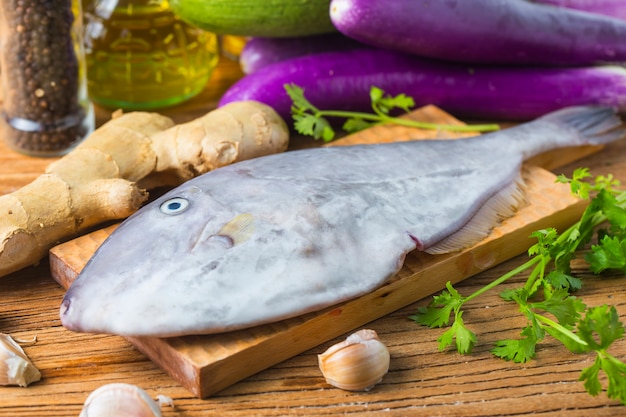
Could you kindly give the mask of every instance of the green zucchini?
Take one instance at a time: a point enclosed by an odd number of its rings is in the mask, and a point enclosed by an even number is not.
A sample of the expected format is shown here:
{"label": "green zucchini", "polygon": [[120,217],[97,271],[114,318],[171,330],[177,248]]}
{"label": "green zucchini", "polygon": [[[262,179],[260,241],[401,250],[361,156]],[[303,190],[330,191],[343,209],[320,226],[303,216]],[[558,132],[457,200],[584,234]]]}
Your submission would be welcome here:
{"label": "green zucchini", "polygon": [[336,30],[331,22],[329,12],[330,0],[170,0],[170,4],[175,13],[182,19],[198,27],[217,34],[262,37],[293,37],[335,32]]}

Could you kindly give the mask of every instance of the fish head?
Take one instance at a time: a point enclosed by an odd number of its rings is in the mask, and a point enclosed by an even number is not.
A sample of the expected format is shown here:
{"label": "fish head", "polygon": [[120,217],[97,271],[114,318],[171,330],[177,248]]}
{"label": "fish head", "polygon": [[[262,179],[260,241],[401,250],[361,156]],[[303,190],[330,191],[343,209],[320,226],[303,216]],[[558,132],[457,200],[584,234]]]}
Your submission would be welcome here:
{"label": "fish head", "polygon": [[95,333],[109,333],[125,335],[140,335],[144,333],[172,334],[171,326],[178,320],[184,328],[184,322],[199,314],[207,313],[217,320],[225,314],[224,305],[207,303],[199,308],[193,300],[197,290],[219,292],[233,283],[228,281],[230,276],[257,275],[262,272],[253,257],[259,255],[264,249],[251,251],[245,245],[254,237],[257,244],[270,243],[268,238],[260,239],[255,233],[257,225],[264,223],[250,213],[233,211],[220,203],[204,188],[191,184],[171,191],[141,209],[123,222],[101,245],[69,288],[62,302],[60,315],[63,325],[70,330]]}

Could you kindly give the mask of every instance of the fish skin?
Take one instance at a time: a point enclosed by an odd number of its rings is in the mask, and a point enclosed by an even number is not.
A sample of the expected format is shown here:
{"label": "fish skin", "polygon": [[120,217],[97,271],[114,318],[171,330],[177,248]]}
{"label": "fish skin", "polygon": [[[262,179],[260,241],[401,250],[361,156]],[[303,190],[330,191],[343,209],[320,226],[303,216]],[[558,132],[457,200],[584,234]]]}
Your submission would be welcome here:
{"label": "fish skin", "polygon": [[[474,214],[499,191],[518,181],[523,160],[553,148],[606,143],[625,136],[624,127],[611,109],[578,107],[563,110],[512,128],[467,139],[401,142],[385,144],[319,148],[287,152],[236,163],[194,178],[150,203],[122,223],[101,246],[66,293],[60,309],[61,324],[72,331],[160,337],[223,332],[268,323],[314,311],[373,291],[400,270],[406,254],[416,249],[427,251],[468,223]],[[520,200],[505,196],[514,209]],[[482,237],[496,224],[486,224]],[[475,235],[467,245],[481,238]]]}

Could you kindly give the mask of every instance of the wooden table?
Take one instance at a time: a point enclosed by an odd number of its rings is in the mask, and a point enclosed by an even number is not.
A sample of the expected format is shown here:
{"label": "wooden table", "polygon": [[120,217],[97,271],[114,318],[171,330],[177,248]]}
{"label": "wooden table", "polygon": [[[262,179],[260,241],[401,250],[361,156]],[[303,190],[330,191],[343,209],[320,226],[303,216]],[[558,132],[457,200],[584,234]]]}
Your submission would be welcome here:
{"label": "wooden table", "polygon": [[[517,415],[566,416],[626,416],[626,408],[602,394],[595,398],[588,395],[578,380],[581,369],[590,365],[593,357],[574,355],[550,339],[541,344],[536,360],[523,365],[506,362],[493,357],[490,352],[493,343],[499,339],[516,337],[524,322],[513,305],[505,304],[495,292],[488,293],[467,305],[464,319],[478,335],[479,341],[472,355],[462,356],[454,352],[438,352],[436,339],[442,332],[418,326],[407,318],[429,300],[423,300],[371,323],[367,327],[375,329],[390,350],[392,358],[389,375],[374,390],[366,393],[351,393],[332,388],[325,383],[317,367],[317,355],[341,338],[328,342],[246,379],[203,401],[195,397],[121,337],[72,333],[61,326],[57,309],[65,291],[51,279],[47,262],[0,279],[0,331],[21,339],[37,338],[37,342],[24,348],[42,374],[42,380],[26,388],[0,387],[0,417],[33,416],[77,416],[87,395],[102,384],[113,382],[126,382],[139,385],[154,396],[161,394],[173,398],[175,408],[164,406],[163,415],[167,417],[228,416],[330,415],[372,413],[384,415],[443,416],[512,416]],[[162,111],[178,122],[190,120],[214,107],[218,98],[241,74],[235,63],[223,60],[207,88],[200,96],[180,106]],[[0,194],[10,192],[31,181],[51,160],[30,158],[11,152],[0,144]],[[610,304],[616,306],[622,319],[626,322],[626,277],[618,276],[599,278],[584,273],[585,285],[580,295],[588,305]],[[626,183],[626,141],[622,141],[559,171],[569,173],[577,166],[590,167],[593,174],[611,173]],[[467,280],[456,287],[463,293],[469,293],[523,262],[526,256],[522,255]],[[626,341],[622,340],[615,347],[614,354],[626,361]],[[98,124],[108,119],[110,113],[98,108]],[[509,285],[521,282],[525,277],[517,277]]]}

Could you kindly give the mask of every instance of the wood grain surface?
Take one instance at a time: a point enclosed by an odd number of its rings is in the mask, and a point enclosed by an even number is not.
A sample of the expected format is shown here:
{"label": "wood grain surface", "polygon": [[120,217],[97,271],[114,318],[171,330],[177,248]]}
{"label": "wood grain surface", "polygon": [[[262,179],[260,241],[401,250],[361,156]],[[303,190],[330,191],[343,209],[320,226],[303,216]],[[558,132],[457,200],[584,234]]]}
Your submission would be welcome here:
{"label": "wood grain surface", "polygon": [[[345,392],[331,387],[325,383],[317,367],[317,354],[346,336],[341,335],[236,383],[206,399],[199,399],[123,338],[115,336],[80,334],[67,331],[60,324],[57,311],[65,290],[52,279],[48,262],[0,279],[0,331],[25,340],[37,337],[37,342],[23,347],[42,373],[42,380],[26,388],[0,386],[0,416],[60,417],[77,416],[90,391],[108,382],[127,382],[139,385],[151,395],[166,395],[173,399],[174,407],[163,407],[164,417],[231,416],[281,416],[292,415],[315,416],[353,415],[410,416],[624,416],[626,408],[602,393],[596,397],[588,396],[578,379],[581,369],[590,365],[593,358],[586,355],[574,355],[550,339],[541,344],[536,360],[520,365],[495,359],[489,351],[496,340],[517,337],[524,322],[515,306],[505,303],[494,290],[470,302],[465,311],[464,319],[480,338],[473,354],[463,356],[451,351],[438,352],[436,340],[442,329],[426,329],[407,319],[418,307],[426,304],[428,299],[418,301],[367,324],[376,331],[389,348],[392,358],[390,372],[374,390],[364,393]],[[586,282],[579,295],[589,305],[611,304],[616,306],[622,320],[626,320],[626,276],[593,276],[579,270]],[[178,121],[190,120],[212,108],[220,94],[241,75],[235,63],[225,61],[202,95],[184,105],[166,111]],[[12,153],[0,144],[0,193],[7,193],[32,180],[51,161],[34,159]],[[620,180],[626,181],[626,141],[623,140],[554,172],[570,173],[577,166],[589,167],[594,175],[612,173]],[[468,294],[524,262],[526,255],[520,255],[465,280],[456,286],[461,293]],[[626,341],[621,340],[612,352],[626,361]],[[504,286],[509,287],[526,279],[523,275],[512,280]],[[99,120],[106,120],[108,112],[99,108]],[[310,140],[303,139],[296,144],[307,146]]]}

